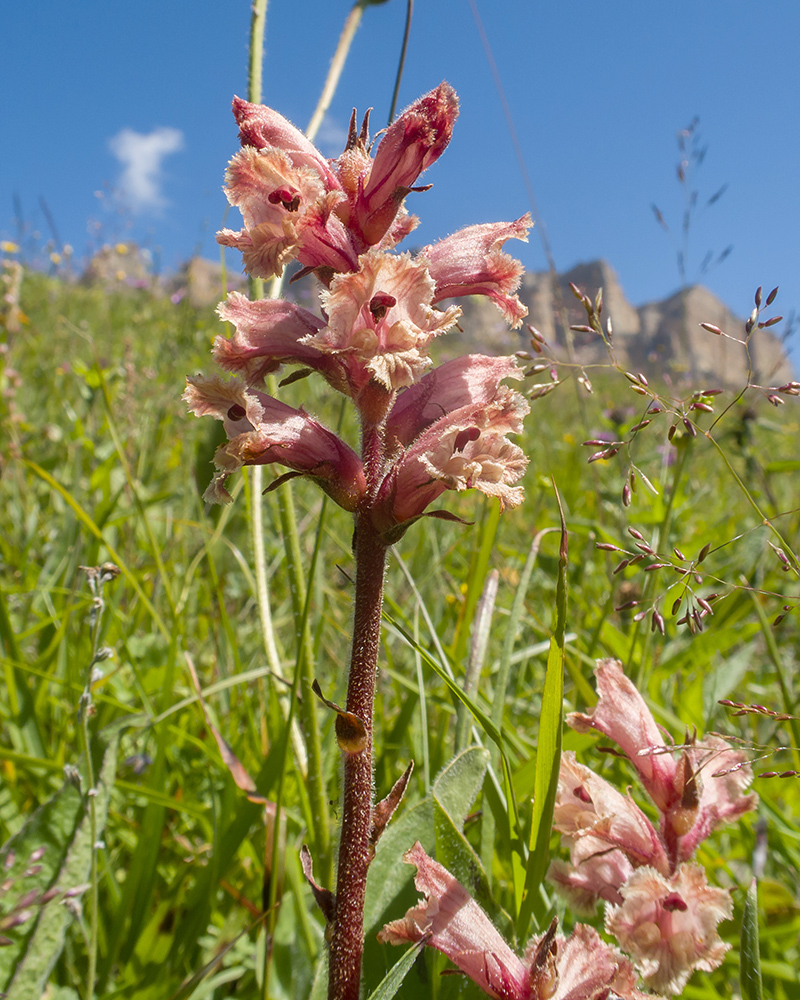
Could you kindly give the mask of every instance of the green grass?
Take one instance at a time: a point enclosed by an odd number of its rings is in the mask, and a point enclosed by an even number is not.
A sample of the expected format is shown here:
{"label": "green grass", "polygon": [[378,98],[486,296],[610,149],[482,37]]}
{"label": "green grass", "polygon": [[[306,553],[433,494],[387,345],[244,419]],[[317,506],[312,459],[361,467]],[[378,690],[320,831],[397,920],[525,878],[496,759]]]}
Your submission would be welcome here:
{"label": "green grass", "polygon": [[[220,327],[213,314],[138,291],[102,292],[27,273],[21,300],[27,323],[5,337],[0,373],[2,427],[0,640],[5,691],[0,700],[0,838],[35,846],[36,836],[90,877],[75,843],[80,816],[63,767],[84,768],[79,707],[93,659],[92,598],[82,567],[114,561],[123,573],[105,585],[97,645],[112,650],[92,688],[93,714],[88,720],[95,770],[111,775],[97,803],[109,811],[98,856],[96,921],[86,892],[81,917],[67,920],[53,970],[41,969],[54,997],[87,996],[86,969],[95,924],[99,998],[261,997],[265,926],[271,933],[269,996],[307,998],[325,954],[323,922],[300,870],[298,848],[319,841],[301,762],[285,737],[288,685],[269,669],[256,599],[248,510],[254,499],[246,482],[232,507],[205,511],[200,495],[209,478],[219,426],[187,415],[180,400],[185,374],[213,370],[207,349]],[[717,703],[721,697],[796,711],[797,611],[772,626],[785,603],[797,608],[798,576],[782,570],[764,514],[796,553],[798,546],[797,402],[777,410],[749,394],[713,430],[719,449],[702,435],[681,439],[678,463],[667,464],[667,412],[636,436],[632,458],[659,490],[655,497],[640,483],[629,509],[620,500],[627,454],[589,465],[581,441],[615,428],[610,409],[630,429],[647,403],[611,370],[591,373],[595,391],[580,407],[572,383],[533,403],[524,444],[531,457],[524,506],[497,519],[479,495],[448,496],[447,508],[474,523],[467,527],[425,518],[407,533],[389,562],[385,639],[376,709],[377,795],[384,796],[412,758],[416,766],[405,800],[382,839],[371,875],[365,960],[367,995],[403,953],[375,941],[375,932],[415,900],[411,868],[399,860],[415,840],[471,873],[479,896],[502,929],[524,940],[553,913],[544,897],[534,905],[531,922],[517,922],[521,847],[530,831],[540,713],[559,574],[559,532],[548,532],[525,573],[533,536],[560,523],[551,477],[558,483],[568,530],[565,709],[584,707],[593,697],[591,666],[598,656],[619,656],[649,698],[658,719],[680,741],[687,727],[728,732],[766,745],[800,744],[792,726],[755,715],[732,719]],[[699,854],[713,883],[735,887],[736,916],[721,931],[733,947],[716,973],[694,975],[683,995],[697,1000],[738,995],[739,934],[759,820],[765,823],[768,856],[757,899],[764,996],[786,1000],[798,996],[800,793],[796,779],[757,781],[759,813],[712,835]],[[343,702],[351,606],[351,519],[326,504],[308,606],[315,675],[327,699]],[[621,554],[596,549],[597,541],[632,548],[631,526],[669,557],[675,545],[691,560],[710,542],[696,594],[724,593],[704,631],[694,636],[669,613],[684,584],[672,569],[646,573],[640,563],[613,575]],[[290,684],[296,667],[295,622],[275,494],[263,498],[269,596],[281,669]],[[474,701],[477,714],[462,765],[454,767],[459,699],[445,679],[462,689],[475,606],[491,569],[500,581]],[[265,798],[283,803],[280,829],[236,786],[193,689],[186,656],[195,663],[210,718]],[[438,977],[446,963],[431,952],[413,966],[397,996],[410,998],[480,995],[459,977]],[[321,508],[320,494],[300,480],[292,485],[306,567],[311,567]],[[594,753],[594,741],[565,729],[563,746],[624,788],[632,779],[623,764]],[[309,378],[287,388],[284,397],[336,426],[340,406]],[[324,781],[336,817],[340,776],[332,713],[321,710]],[[15,944],[0,951],[1,990],[41,914],[7,932]],[[53,795],[65,818],[49,839],[24,825]],[[613,610],[625,601],[658,599],[667,634],[650,633],[650,618]],[[798,753],[787,752],[762,763],[760,770],[800,769]],[[30,883],[21,878],[0,899],[0,917]],[[331,856],[314,857],[317,880],[330,885]],[[493,717],[502,731],[508,775],[490,733]],[[549,900],[568,928],[573,919],[557,897]],[[264,921],[259,915],[271,892],[277,904]]]}

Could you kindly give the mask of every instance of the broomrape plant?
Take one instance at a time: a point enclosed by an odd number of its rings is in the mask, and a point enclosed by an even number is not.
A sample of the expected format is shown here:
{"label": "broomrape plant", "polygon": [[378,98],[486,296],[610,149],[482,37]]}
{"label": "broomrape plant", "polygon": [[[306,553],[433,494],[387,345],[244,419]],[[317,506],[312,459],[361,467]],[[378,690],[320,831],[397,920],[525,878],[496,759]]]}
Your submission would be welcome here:
{"label": "broomrape plant", "polygon": [[[217,241],[242,251],[245,268],[254,277],[278,276],[295,259],[323,285],[320,317],[288,300],[249,300],[235,293],[219,307],[219,315],[236,328],[232,338],[217,338],[212,354],[233,379],[190,377],[184,397],[193,413],[222,420],[228,440],[215,454],[216,474],[204,496],[210,502],[229,502],[226,479],[241,466],[275,464],[288,469],[270,488],[298,475],[311,478],[339,505],[354,515],[356,572],[352,647],[345,709],[337,709],[336,734],[343,758],[344,786],[336,893],[313,887],[330,924],[329,996],[338,1000],[357,1000],[360,986],[366,877],[376,842],[392,811],[373,806],[373,707],[387,549],[421,516],[455,519],[447,511],[427,509],[447,490],[477,489],[499,500],[501,508],[518,506],[522,499],[520,480],[528,459],[508,435],[518,434],[529,408],[523,396],[503,383],[523,376],[514,359],[470,355],[433,367],[428,352],[429,341],[455,326],[461,311],[457,305],[436,308],[444,299],[473,294],[487,295],[515,327],[527,313],[515,294],[523,267],[501,249],[508,238],[525,239],[532,220],[527,215],[513,222],[471,226],[413,255],[395,250],[418,222],[403,205],[421,173],[439,157],[449,142],[458,109],[456,94],[444,83],[409,107],[385,132],[373,154],[366,115],[359,130],[353,117],[345,150],[337,160],[326,160],[301,132],[275,111],[235,98],[233,106],[243,148],[230,161],[225,182],[229,202],[241,209],[244,225],[240,231],[222,230]],[[262,391],[264,377],[286,363],[317,374],[355,405],[361,429],[360,449],[352,447],[301,409],[291,407]]]}

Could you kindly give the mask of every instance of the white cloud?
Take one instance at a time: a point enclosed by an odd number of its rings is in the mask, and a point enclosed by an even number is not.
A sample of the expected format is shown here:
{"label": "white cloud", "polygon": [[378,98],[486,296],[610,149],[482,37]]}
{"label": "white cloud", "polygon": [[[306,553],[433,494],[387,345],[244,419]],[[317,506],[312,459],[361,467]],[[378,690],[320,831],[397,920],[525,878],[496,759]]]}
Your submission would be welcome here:
{"label": "white cloud", "polygon": [[339,122],[327,116],[323,120],[315,139],[316,147],[327,157],[338,157],[344,150],[348,136],[348,129]]}
{"label": "white cloud", "polygon": [[162,177],[162,161],[166,156],[183,148],[184,138],[182,131],[169,127],[159,127],[144,135],[126,127],[109,140],[109,144],[112,154],[122,163],[123,169],[117,186],[120,195],[134,212],[157,211],[168,204],[161,191]]}

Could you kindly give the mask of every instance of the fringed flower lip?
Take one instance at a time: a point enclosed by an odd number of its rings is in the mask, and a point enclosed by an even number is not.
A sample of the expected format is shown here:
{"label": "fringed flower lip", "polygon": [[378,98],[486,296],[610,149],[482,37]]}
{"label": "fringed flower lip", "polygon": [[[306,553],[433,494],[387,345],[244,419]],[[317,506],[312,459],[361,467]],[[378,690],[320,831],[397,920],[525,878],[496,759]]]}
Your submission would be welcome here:
{"label": "fringed flower lip", "polygon": [[235,379],[227,382],[218,376],[206,377],[189,378],[183,398],[197,416],[210,415],[222,420],[229,440],[217,450],[214,461],[218,471],[203,497],[208,502],[231,502],[231,496],[225,488],[225,481],[234,471],[245,465],[279,464],[291,470],[291,474],[311,477],[338,504],[348,511],[355,511],[366,491],[366,481],[361,460],[347,444],[301,409],[293,408],[266,394],[247,389],[241,380]]}

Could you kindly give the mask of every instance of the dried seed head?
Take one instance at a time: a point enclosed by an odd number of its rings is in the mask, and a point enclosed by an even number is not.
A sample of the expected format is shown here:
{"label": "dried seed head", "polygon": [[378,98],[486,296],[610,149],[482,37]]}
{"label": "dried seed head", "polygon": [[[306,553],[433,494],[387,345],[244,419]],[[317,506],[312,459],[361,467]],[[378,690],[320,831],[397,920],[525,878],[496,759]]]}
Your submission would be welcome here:
{"label": "dried seed head", "polygon": [[590,333],[595,333],[594,328],[588,325],[583,324],[570,325],[570,330],[575,332]]}
{"label": "dried seed head", "polygon": [[604,543],[600,542],[596,544],[596,548],[601,550],[608,551],[620,551],[624,552],[625,550],[618,546],[612,543]]}
{"label": "dried seed head", "polygon": [[622,502],[624,507],[630,507],[632,500],[632,491],[630,486],[628,482],[626,482],[623,487],[622,492]]}
{"label": "dried seed head", "polygon": [[768,295],[766,301],[766,307],[770,306],[774,301],[777,295],[780,286],[776,286]]}
{"label": "dried seed head", "polygon": [[687,418],[683,418],[682,423],[683,421],[684,426],[691,437],[696,437],[697,431],[693,423]]}
{"label": "dried seed head", "polygon": [[635,433],[649,425],[652,420],[646,419],[634,425],[631,429],[631,433]]}
{"label": "dried seed head", "polygon": [[771,318],[766,321],[758,323],[758,328],[762,329],[771,327],[782,321],[783,317],[779,315]]}
{"label": "dried seed head", "polygon": [[756,308],[760,308],[762,301],[762,286],[759,286],[756,291],[754,299]]}
{"label": "dried seed head", "polygon": [[677,428],[675,424],[670,426],[668,433],[668,440],[671,442],[673,439],[676,432]]}
{"label": "dried seed head", "polygon": [[677,558],[683,561],[687,561],[685,556],[676,546],[673,551]]}
{"label": "dried seed head", "polygon": [[679,598],[674,601],[671,610],[672,617],[676,614],[679,609],[681,602],[681,598]]}
{"label": "dried seed head", "polygon": [[647,613],[646,609],[636,613],[633,617],[633,621],[636,622],[643,620]]}
{"label": "dried seed head", "polygon": [[770,403],[777,408],[785,404],[785,400],[779,396],[775,394],[768,394],[767,398]]}
{"label": "dried seed head", "polygon": [[624,559],[616,565],[613,571],[613,575],[616,575],[627,567],[631,561],[630,559]]}
{"label": "dried seed head", "polygon": [[641,541],[644,541],[644,536],[636,529],[629,527],[628,532],[631,536]]}
{"label": "dried seed head", "polygon": [[702,563],[708,554],[711,547],[711,543],[709,542],[704,545],[701,549],[697,557],[696,562],[698,564]]}
{"label": "dried seed head", "polygon": [[718,336],[723,335],[723,331],[717,326],[710,323],[704,322],[699,325],[707,331]]}
{"label": "dried seed head", "polygon": [[571,282],[569,284],[570,289],[575,297],[580,301],[583,302],[584,296],[582,292],[575,283]]}
{"label": "dried seed head", "polygon": [[665,633],[665,624],[662,616],[657,609],[654,609],[651,617],[651,632],[659,631],[663,636]]}

